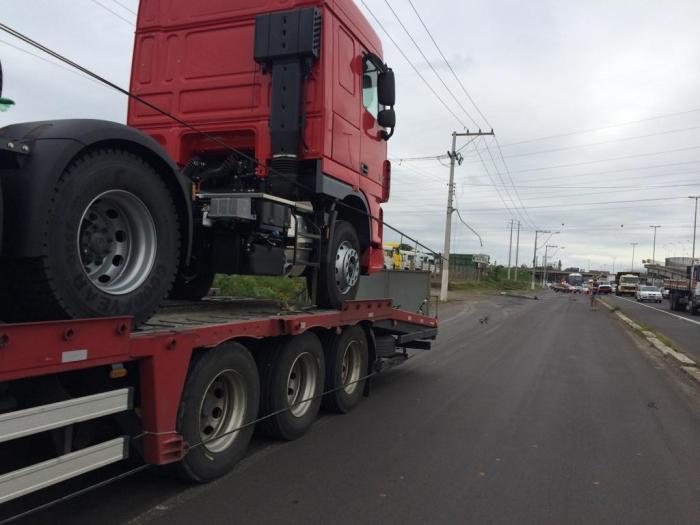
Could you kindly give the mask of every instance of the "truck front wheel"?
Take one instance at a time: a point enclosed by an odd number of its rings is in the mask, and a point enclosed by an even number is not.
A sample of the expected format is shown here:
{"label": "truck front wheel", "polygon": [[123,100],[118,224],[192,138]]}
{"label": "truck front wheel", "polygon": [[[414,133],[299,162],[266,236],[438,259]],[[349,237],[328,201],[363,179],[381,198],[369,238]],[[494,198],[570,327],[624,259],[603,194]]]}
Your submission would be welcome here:
{"label": "truck front wheel", "polygon": [[19,321],[133,315],[135,326],[147,320],[170,290],[176,273],[180,246],[179,225],[173,200],[167,188],[153,168],[136,155],[117,149],[100,149],[83,155],[72,163],[62,175],[54,188],[43,234],[43,254],[36,258],[10,261],[13,276],[10,285],[14,306],[5,319]]}
{"label": "truck front wheel", "polygon": [[[359,288],[360,266],[360,247],[357,234],[352,224],[346,221],[339,220],[334,224],[332,240],[330,238],[330,256],[328,260],[321,263],[316,301],[319,307],[338,309],[344,301],[354,299]],[[325,244],[324,251],[329,247]]]}

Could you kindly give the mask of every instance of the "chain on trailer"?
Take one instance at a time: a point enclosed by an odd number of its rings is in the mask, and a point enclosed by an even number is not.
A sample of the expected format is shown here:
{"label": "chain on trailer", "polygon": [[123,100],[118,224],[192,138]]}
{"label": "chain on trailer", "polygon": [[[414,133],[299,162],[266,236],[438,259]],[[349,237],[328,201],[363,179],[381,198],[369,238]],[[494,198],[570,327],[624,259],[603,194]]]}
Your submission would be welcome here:
{"label": "chain on trailer", "polygon": [[[0,525],[7,525],[18,520],[32,515],[104,487],[153,467],[151,464],[144,464],[84,488],[60,497],[0,521]],[[197,442],[188,446],[185,452],[185,456],[190,451],[205,445],[210,441],[214,441],[233,434],[263,421],[292,410],[297,406],[315,400],[344,389],[352,385],[360,383],[375,376],[380,372],[375,371],[343,385],[297,401],[282,409],[272,412],[219,435],[214,436],[209,439]],[[128,436],[130,444],[148,435],[162,435],[175,434],[175,431],[160,433],[142,432],[133,436]],[[408,355],[404,354],[406,360],[411,359]]]}
{"label": "chain on trailer", "polygon": [[[286,178],[285,175],[271,167],[263,165],[260,161],[211,134],[198,128],[139,96],[84,67],[1,22],[0,29],[12,36],[53,57],[134,100],[204,137],[222,146],[231,152],[236,154],[273,174]],[[367,212],[357,209],[334,197],[334,204],[361,214],[404,237],[444,261],[447,261],[440,253],[428,247],[402,231]],[[313,193],[314,189],[295,180],[289,181],[298,188]]]}

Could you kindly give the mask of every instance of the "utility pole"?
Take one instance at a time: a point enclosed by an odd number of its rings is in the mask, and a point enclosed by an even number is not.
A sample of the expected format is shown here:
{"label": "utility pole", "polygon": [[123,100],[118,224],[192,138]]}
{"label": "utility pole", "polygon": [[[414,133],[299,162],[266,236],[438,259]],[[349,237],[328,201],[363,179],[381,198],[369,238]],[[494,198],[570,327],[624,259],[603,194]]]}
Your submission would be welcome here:
{"label": "utility pole", "polygon": [[480,130],[477,132],[467,132],[463,133],[453,132],[451,150],[447,152],[450,159],[450,167],[446,216],[444,250],[442,262],[440,301],[447,301],[449,273],[449,263],[451,230],[451,220],[454,210],[453,206],[454,188],[454,170],[456,162],[461,165],[463,158],[461,154],[456,150],[456,143],[457,137],[466,136],[479,136],[494,135],[493,129],[489,132],[483,132]]}
{"label": "utility pole", "polygon": [[532,278],[531,281],[531,290],[535,289],[536,268],[537,256],[537,242],[539,233],[552,233],[548,230],[536,230],[535,233],[534,251],[533,256]]}
{"label": "utility pole", "polygon": [[695,200],[695,204],[694,227],[693,239],[692,258],[692,264],[695,265],[695,257],[696,239],[697,221],[698,199],[700,199],[700,196],[692,196],[688,197]]}
{"label": "utility pole", "polygon": [[542,286],[546,286],[546,281],[548,270],[547,265],[548,253],[548,249],[551,248],[559,248],[559,246],[555,245],[546,245],[545,248],[545,252],[543,266],[544,267],[543,271]]}
{"label": "utility pole", "polygon": [[655,249],[657,233],[657,229],[663,227],[659,225],[653,225],[649,227],[654,230],[653,239],[653,249],[652,260],[652,264],[655,264]]}
{"label": "utility pole", "polygon": [[632,247],[632,267],[631,271],[634,272],[634,258],[635,250],[636,246],[640,243],[635,242],[634,243],[630,243]]}
{"label": "utility pole", "polygon": [[514,278],[517,282],[518,276],[518,268],[519,248],[519,244],[520,230],[521,224],[518,220],[517,233],[516,247],[515,264]]}
{"label": "utility pole", "polygon": [[510,224],[510,239],[509,243],[508,262],[508,266],[507,279],[510,280],[511,278],[511,257],[512,249],[513,231],[514,221],[515,220],[511,219]]}

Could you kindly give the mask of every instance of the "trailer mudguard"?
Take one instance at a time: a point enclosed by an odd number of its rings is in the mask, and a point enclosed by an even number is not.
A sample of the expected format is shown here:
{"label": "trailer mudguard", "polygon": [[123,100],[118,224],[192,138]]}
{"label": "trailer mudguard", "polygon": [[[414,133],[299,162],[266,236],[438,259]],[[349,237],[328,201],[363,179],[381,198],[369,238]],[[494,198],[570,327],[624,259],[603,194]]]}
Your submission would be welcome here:
{"label": "trailer mudguard", "polygon": [[191,182],[181,174],[177,165],[158,142],[140,131],[115,122],[87,119],[68,119],[15,124],[0,128],[0,141],[16,143],[18,153],[10,156],[4,155],[0,157],[0,182],[4,195],[4,235],[0,249],[0,255],[7,257],[34,257],[41,254],[42,229],[47,220],[46,214],[54,188],[59,178],[71,162],[86,149],[103,146],[122,148],[139,155],[152,164],[170,189],[178,211],[183,234],[183,254],[189,259],[193,230],[191,204]]}

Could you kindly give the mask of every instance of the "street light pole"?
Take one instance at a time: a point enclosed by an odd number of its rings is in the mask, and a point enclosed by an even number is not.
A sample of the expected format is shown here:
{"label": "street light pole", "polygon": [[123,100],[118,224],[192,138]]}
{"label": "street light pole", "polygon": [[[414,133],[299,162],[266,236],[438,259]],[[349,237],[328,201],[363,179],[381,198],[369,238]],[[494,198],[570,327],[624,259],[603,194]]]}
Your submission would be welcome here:
{"label": "street light pole", "polygon": [[514,278],[517,282],[518,276],[518,266],[519,250],[519,246],[520,228],[521,224],[519,220],[518,222],[517,233],[516,248],[515,261]]}
{"label": "street light pole", "polygon": [[537,247],[538,233],[553,233],[549,230],[536,230],[535,233],[534,251],[533,256],[532,277],[531,282],[531,290],[535,290],[536,267]]}
{"label": "street light pole", "polygon": [[640,243],[635,242],[633,243],[631,243],[633,249],[632,250],[632,267],[631,271],[634,272],[634,264],[635,250],[636,246]]}
{"label": "street light pole", "polygon": [[511,219],[510,224],[510,238],[509,245],[508,260],[508,264],[507,279],[510,280],[511,278],[511,259],[512,249],[513,231],[514,221],[515,220]]}
{"label": "street light pole", "polygon": [[655,264],[655,249],[657,233],[657,229],[663,227],[659,225],[653,225],[649,227],[654,230],[653,239],[653,249],[652,260],[652,264]]}
{"label": "street light pole", "polygon": [[693,238],[692,259],[692,264],[696,263],[695,262],[695,255],[696,239],[697,221],[698,199],[700,199],[700,196],[692,196],[688,197],[695,200],[694,228]]}
{"label": "street light pole", "polygon": [[544,261],[543,268],[544,266],[543,272],[542,287],[546,286],[546,282],[548,270],[547,264],[548,254],[548,249],[551,248],[558,248],[558,246],[556,245],[546,245],[545,248],[545,252]]}

